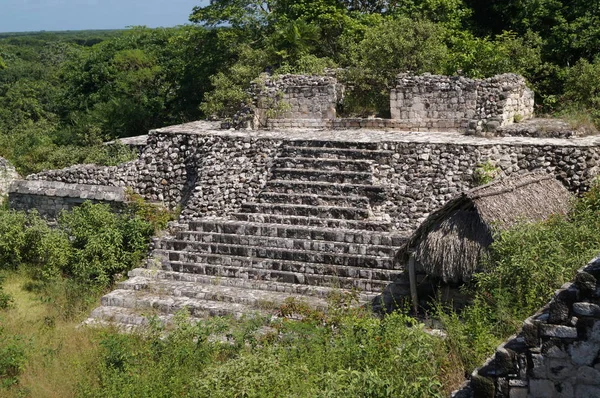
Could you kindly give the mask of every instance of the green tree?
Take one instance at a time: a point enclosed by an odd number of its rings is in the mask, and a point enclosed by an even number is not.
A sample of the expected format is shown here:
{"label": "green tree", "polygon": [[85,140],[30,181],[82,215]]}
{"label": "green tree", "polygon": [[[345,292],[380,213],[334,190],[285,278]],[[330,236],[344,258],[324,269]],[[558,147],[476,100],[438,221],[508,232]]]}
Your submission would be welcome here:
{"label": "green tree", "polygon": [[354,58],[351,62],[347,77],[349,84],[348,97],[345,101],[345,111],[350,113],[363,114],[376,113],[384,117],[389,116],[389,91],[394,84],[397,74],[403,72],[422,73],[427,72],[436,73],[442,71],[447,59],[448,49],[444,42],[444,27],[428,21],[420,20],[413,21],[407,18],[400,18],[396,19],[387,17],[382,23],[367,30],[362,41],[356,45],[353,50]]}

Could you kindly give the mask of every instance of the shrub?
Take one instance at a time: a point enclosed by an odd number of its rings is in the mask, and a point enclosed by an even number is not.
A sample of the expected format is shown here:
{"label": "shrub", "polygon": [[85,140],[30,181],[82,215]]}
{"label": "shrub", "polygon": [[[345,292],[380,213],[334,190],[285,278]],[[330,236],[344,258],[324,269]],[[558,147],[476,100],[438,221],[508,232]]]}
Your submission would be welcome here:
{"label": "shrub", "polygon": [[587,111],[591,117],[596,127],[600,127],[600,58],[590,62],[582,58],[573,67],[568,70],[565,86],[564,103],[569,104],[566,108],[569,113],[581,113]]}
{"label": "shrub", "polygon": [[13,211],[2,211],[0,219],[0,269],[16,269],[22,260],[23,252],[25,250],[26,236],[25,230],[27,222],[27,217],[25,213]]}
{"label": "shrub", "polygon": [[500,175],[501,170],[488,160],[487,162],[477,165],[473,173],[473,177],[475,185],[484,185],[490,183]]}
{"label": "shrub", "polygon": [[13,300],[11,296],[3,291],[3,289],[2,285],[4,281],[4,276],[0,274],[0,310],[10,308],[13,302]]}
{"label": "shrub", "polygon": [[7,335],[0,326],[0,387],[10,387],[10,386],[18,383],[18,377],[24,368],[26,357],[25,345],[24,344],[20,337]]}
{"label": "shrub", "polygon": [[132,268],[146,255],[148,239],[154,232],[150,223],[137,216],[131,217],[114,213],[109,205],[87,202],[69,212],[63,212],[59,220],[60,227],[69,237],[72,249],[72,259],[64,270],[66,274],[78,282],[93,285],[100,288],[107,287],[112,281],[113,276]]}
{"label": "shrub", "polygon": [[378,25],[368,28],[362,41],[358,44],[351,51],[355,53],[353,63],[347,72],[348,89],[344,101],[344,112],[366,116],[370,113],[375,113],[385,117],[389,117],[389,90],[393,87],[395,78],[398,73],[409,71],[415,73],[431,72],[435,73],[441,71],[447,56],[447,48],[443,41],[444,30],[442,26],[428,21],[400,18],[396,19],[388,18]]}

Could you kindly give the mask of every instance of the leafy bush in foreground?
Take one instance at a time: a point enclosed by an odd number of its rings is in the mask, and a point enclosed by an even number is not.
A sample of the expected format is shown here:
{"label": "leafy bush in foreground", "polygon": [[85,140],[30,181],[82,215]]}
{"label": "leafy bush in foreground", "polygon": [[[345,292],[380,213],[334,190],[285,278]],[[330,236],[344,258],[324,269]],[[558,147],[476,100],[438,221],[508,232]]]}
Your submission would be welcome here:
{"label": "leafy bush in foreground", "polygon": [[24,342],[17,336],[4,335],[6,334],[0,325],[0,387],[8,387],[17,383],[18,381],[18,376],[21,372],[25,364],[26,354]]}
{"label": "leafy bush in foreground", "polygon": [[169,212],[144,203],[140,198],[135,198],[131,207],[120,213],[116,213],[107,205],[87,202],[69,212],[62,213],[55,228],[51,228],[36,212],[27,213],[8,210],[0,211],[0,269],[16,270],[18,268],[28,273],[32,279],[27,288],[43,293],[51,301],[61,308],[61,314],[68,318],[85,309],[88,302],[95,300],[95,293],[108,288],[118,274],[122,274],[134,267],[145,257],[150,237],[159,229],[164,227],[170,216]]}
{"label": "leafy bush in foreground", "polygon": [[2,285],[4,281],[4,276],[0,274],[0,310],[9,308],[11,305],[13,301],[12,297],[8,294],[3,291],[3,287]]}

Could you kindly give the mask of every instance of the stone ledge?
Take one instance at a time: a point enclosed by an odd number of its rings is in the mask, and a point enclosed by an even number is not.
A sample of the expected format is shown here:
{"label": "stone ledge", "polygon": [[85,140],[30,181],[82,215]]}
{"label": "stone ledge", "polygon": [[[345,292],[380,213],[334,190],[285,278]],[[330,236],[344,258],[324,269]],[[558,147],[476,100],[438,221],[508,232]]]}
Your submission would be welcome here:
{"label": "stone ledge", "polygon": [[244,142],[260,140],[300,140],[362,142],[444,144],[481,146],[490,145],[521,145],[544,146],[549,145],[571,147],[593,147],[600,146],[600,136],[591,136],[571,138],[540,138],[515,136],[495,137],[481,137],[453,132],[428,131],[424,132],[409,131],[391,128],[386,130],[365,128],[357,129],[346,128],[334,129],[315,129],[303,128],[260,130],[221,130],[218,123],[198,121],[152,130],[150,134],[216,136],[241,138]]}
{"label": "stone ledge", "polygon": [[22,195],[31,195],[62,198],[79,198],[88,200],[112,202],[127,202],[125,188],[104,185],[74,184],[54,181],[40,180],[17,180],[12,183],[9,189],[9,196]]}

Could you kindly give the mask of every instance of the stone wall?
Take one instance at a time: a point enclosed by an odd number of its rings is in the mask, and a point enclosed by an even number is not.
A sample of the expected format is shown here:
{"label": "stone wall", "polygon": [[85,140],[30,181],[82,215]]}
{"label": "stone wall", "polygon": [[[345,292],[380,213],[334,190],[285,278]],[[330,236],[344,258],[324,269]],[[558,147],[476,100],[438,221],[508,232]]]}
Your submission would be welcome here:
{"label": "stone wall", "polygon": [[[114,166],[78,165],[58,170],[50,170],[28,176],[27,179],[33,181],[54,181],[72,184],[85,184],[120,187],[128,187],[151,202],[161,202],[172,209],[181,208],[182,218],[186,220],[202,216],[215,215],[225,215],[239,210],[243,202],[250,201],[258,194],[266,182],[271,164],[282,141],[278,140],[259,139],[241,135],[213,134],[198,134],[191,132],[179,131],[173,134],[169,128],[153,131],[148,135],[147,143],[138,160]],[[210,124],[200,122],[194,124],[209,128],[215,127]]]}
{"label": "stone wall", "polygon": [[148,144],[138,160],[115,167],[77,166],[61,170],[53,170],[29,176],[29,180],[47,180],[98,185],[127,186],[151,201],[163,202],[171,208],[181,207],[183,220],[209,216],[226,216],[239,210],[244,202],[252,202],[265,185],[276,158],[283,155],[284,147],[294,141],[313,139],[324,145],[328,141],[374,141],[380,154],[373,159],[370,167],[375,184],[384,188],[384,198],[371,204],[374,216],[389,219],[397,231],[412,231],[432,212],[458,193],[474,186],[473,171],[485,162],[506,175],[517,172],[540,170],[553,174],[574,192],[585,190],[587,185],[600,171],[600,148],[593,137],[572,139],[492,138],[467,137],[457,134],[406,133],[356,130],[333,131],[274,131],[242,132],[214,130],[201,122],[152,131],[148,138]]}
{"label": "stone wall", "polygon": [[13,165],[7,160],[1,157],[0,158],[0,202],[8,195],[10,184],[11,186],[12,182],[20,178]]}
{"label": "stone wall", "polygon": [[564,285],[558,290],[550,303],[524,322],[520,333],[499,346],[494,356],[488,360],[484,366],[474,371],[469,382],[452,396],[456,398],[480,397],[485,398],[591,398],[600,396],[600,283],[600,256],[578,271],[573,281]]}
{"label": "stone wall", "polygon": [[59,215],[62,210],[70,210],[86,201],[90,201],[94,203],[107,203],[116,208],[122,206],[126,201],[126,194],[124,188],[102,185],[74,184],[52,181],[42,181],[18,180],[11,184],[9,196],[9,204],[10,208],[18,210],[25,210],[36,209],[41,215],[50,219],[54,219]]}
{"label": "stone wall", "polygon": [[390,103],[392,119],[401,120],[409,127],[456,131],[466,131],[470,133],[477,133],[492,131],[501,126],[512,124],[516,118],[518,121],[533,117],[534,93],[528,88],[523,77],[513,74],[505,74],[482,80],[471,79],[460,76],[443,76],[427,74],[420,76],[402,74],[397,77],[396,86],[391,92]]}
{"label": "stone wall", "polygon": [[390,101],[391,119],[401,120],[410,125],[452,130],[456,131],[467,128],[467,122],[475,116],[477,102],[477,81],[458,76],[454,77],[431,75],[418,76],[402,74],[397,77],[396,87],[391,90]]}
{"label": "stone wall", "polygon": [[509,175],[516,172],[540,170],[553,174],[573,192],[584,190],[593,177],[599,173],[600,157],[600,149],[594,146],[560,145],[535,145],[536,139],[530,139],[528,143],[518,144],[495,144],[493,140],[480,139],[469,143],[434,143],[424,140],[418,143],[412,142],[389,142],[381,144],[382,150],[391,150],[391,155],[374,166],[374,175],[378,183],[387,187],[387,200],[376,206],[375,211],[389,216],[398,230],[413,230],[433,211],[461,192],[472,188],[474,184],[473,171],[482,164],[497,168],[501,175]]}
{"label": "stone wall", "polygon": [[279,128],[284,127],[324,127],[323,121],[335,119],[337,102],[341,94],[341,86],[334,77],[326,76],[292,75],[288,74],[273,78],[264,76],[252,84],[251,91],[254,95],[255,111],[255,118],[254,123],[255,127]]}

